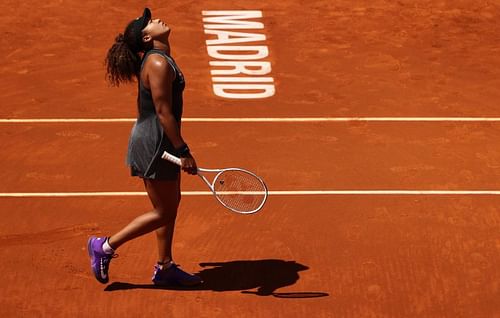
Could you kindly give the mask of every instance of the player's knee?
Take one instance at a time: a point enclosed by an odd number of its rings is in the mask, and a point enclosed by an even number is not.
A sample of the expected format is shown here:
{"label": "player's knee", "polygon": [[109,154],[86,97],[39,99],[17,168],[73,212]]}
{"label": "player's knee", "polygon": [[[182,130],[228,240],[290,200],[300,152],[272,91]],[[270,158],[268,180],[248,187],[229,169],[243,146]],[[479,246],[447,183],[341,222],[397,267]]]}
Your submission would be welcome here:
{"label": "player's knee", "polygon": [[167,224],[171,222],[174,222],[177,216],[177,209],[156,209],[155,212],[156,212],[158,216],[160,221],[164,224]]}

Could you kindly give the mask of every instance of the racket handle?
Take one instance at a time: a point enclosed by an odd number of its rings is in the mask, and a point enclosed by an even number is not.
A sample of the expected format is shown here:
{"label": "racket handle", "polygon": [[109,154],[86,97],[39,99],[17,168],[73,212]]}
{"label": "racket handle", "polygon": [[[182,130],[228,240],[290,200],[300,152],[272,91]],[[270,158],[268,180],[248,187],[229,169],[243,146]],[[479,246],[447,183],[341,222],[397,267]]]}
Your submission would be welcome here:
{"label": "racket handle", "polygon": [[181,160],[181,159],[165,151],[164,151],[161,157],[161,158],[169,161],[180,166],[182,165]]}

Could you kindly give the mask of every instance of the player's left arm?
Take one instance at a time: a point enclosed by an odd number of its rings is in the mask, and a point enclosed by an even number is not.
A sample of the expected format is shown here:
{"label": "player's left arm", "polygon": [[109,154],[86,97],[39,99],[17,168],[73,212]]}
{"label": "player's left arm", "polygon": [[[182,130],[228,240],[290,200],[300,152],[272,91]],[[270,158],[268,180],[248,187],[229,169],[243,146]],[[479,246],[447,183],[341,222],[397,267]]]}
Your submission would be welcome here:
{"label": "player's left arm", "polygon": [[[148,62],[145,67],[147,67],[148,82],[157,114],[164,131],[174,147],[179,150],[187,146],[187,144],[182,137],[179,125],[173,113],[172,90],[172,84],[175,74],[172,68],[166,59],[159,55],[154,54],[149,57]],[[188,151],[182,158],[182,169],[191,174],[196,174],[197,170],[197,166],[195,160]]]}

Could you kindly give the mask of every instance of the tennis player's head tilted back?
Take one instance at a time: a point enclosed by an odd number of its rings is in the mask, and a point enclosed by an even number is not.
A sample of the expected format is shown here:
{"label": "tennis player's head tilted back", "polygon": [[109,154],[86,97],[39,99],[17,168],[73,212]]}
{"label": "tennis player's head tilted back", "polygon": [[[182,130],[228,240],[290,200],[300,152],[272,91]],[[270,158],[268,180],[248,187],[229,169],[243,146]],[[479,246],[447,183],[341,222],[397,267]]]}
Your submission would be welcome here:
{"label": "tennis player's head tilted back", "polygon": [[131,175],[141,177],[153,206],[153,210],[139,216],[117,233],[107,237],[91,237],[88,242],[88,250],[91,260],[92,271],[99,282],[104,283],[109,282],[108,273],[109,265],[116,249],[126,242],[149,232],[156,231],[159,254],[158,263],[154,266],[153,283],[158,285],[191,286],[202,283],[201,277],[184,272],[173,262],[171,247],[177,211],[180,199],[180,167],[160,157],[164,150],[181,157],[181,169],[188,173],[196,175],[197,167],[186,143],[182,137],[180,128],[183,105],[182,93],[185,85],[183,74],[171,56],[169,43],[170,27],[159,19],[152,19],[150,10],[146,8],[142,15],[128,24],[123,34],[117,36],[106,57],[107,77],[111,84],[117,86],[122,83],[138,81],[138,118],[132,130],[129,141],[127,161],[131,169]]}

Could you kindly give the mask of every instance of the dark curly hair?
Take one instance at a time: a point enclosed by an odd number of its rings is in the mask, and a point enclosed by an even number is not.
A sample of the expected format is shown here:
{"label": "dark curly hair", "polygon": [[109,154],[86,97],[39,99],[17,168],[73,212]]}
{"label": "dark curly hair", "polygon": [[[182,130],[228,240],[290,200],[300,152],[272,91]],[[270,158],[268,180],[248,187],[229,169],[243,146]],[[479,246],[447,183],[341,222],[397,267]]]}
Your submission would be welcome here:
{"label": "dark curly hair", "polygon": [[115,42],[108,51],[105,59],[106,73],[106,78],[111,85],[119,87],[120,83],[132,82],[139,76],[141,61],[141,57],[138,53],[134,52],[124,40],[124,35],[120,33],[115,39]]}

